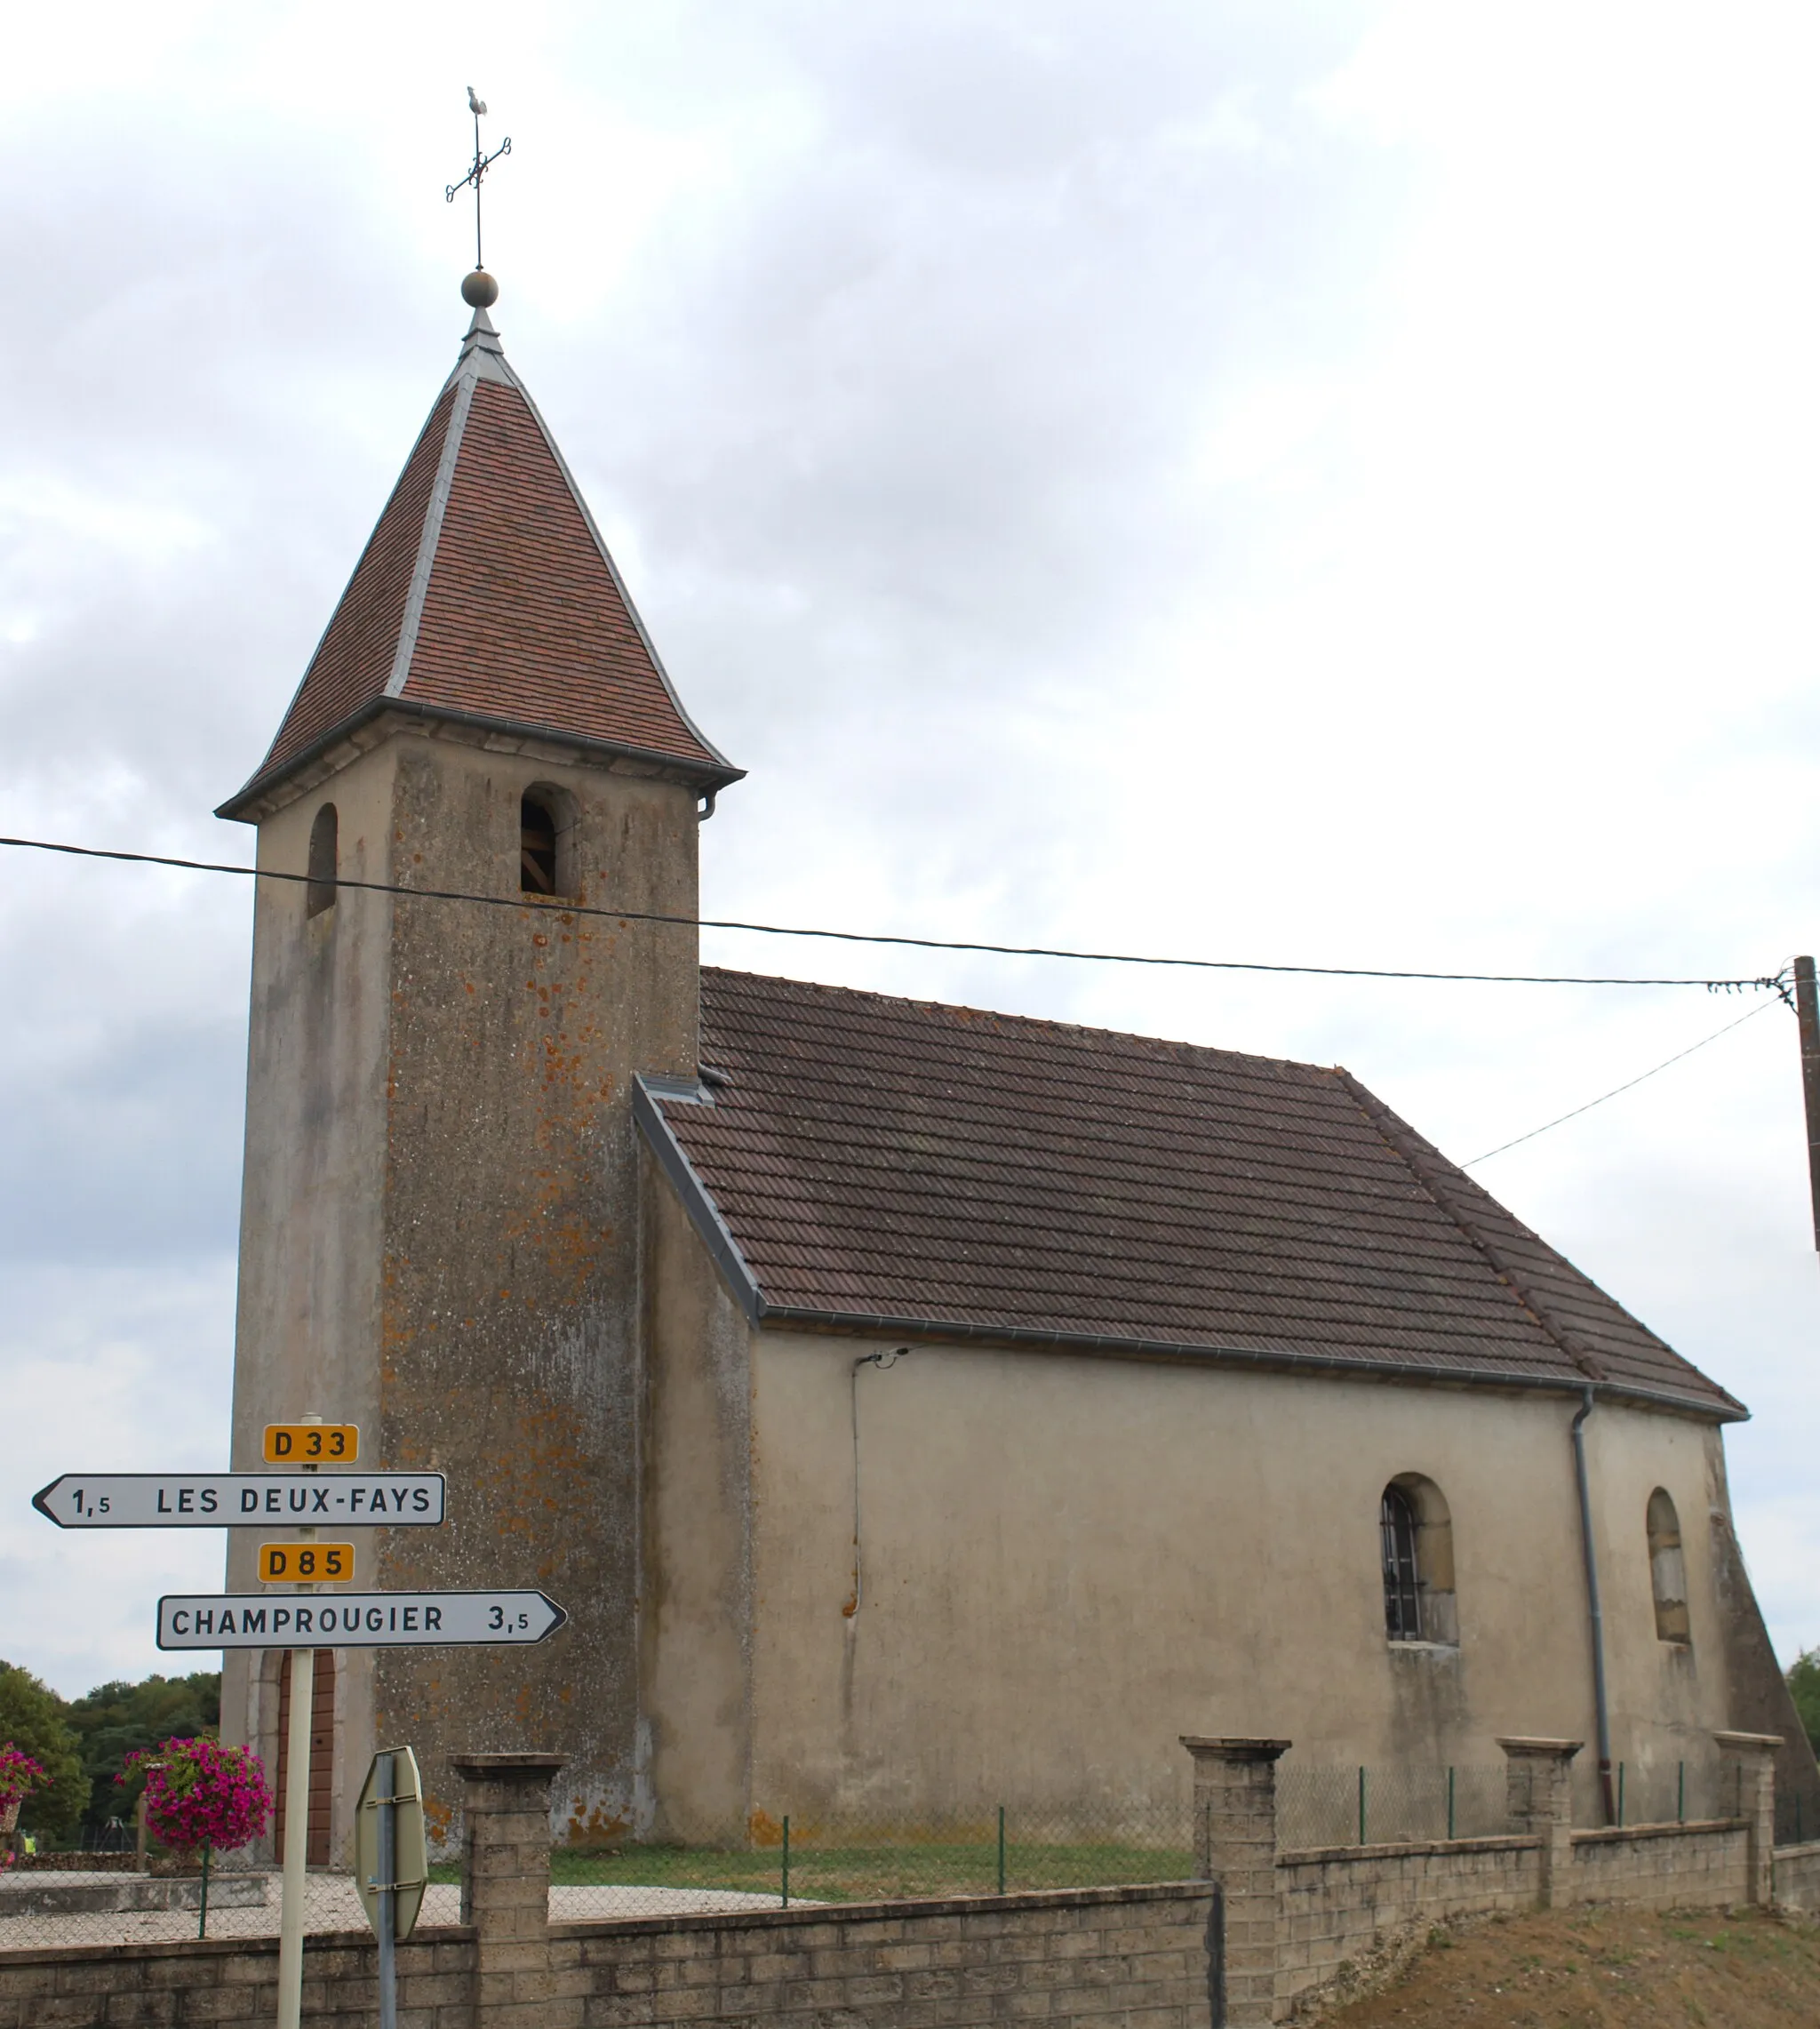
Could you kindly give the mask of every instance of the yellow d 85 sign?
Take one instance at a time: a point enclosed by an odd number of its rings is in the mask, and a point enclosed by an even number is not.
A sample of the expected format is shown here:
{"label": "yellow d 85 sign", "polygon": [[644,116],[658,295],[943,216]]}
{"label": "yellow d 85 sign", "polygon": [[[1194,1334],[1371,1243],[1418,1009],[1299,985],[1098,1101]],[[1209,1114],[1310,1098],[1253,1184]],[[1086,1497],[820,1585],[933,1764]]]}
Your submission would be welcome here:
{"label": "yellow d 85 sign", "polygon": [[265,1426],[263,1456],[265,1463],[294,1465],[355,1463],[359,1452],[359,1427],[349,1424],[275,1424]]}
{"label": "yellow d 85 sign", "polygon": [[353,1545],[322,1542],[272,1542],[259,1546],[259,1577],[262,1583],[349,1583],[355,1577],[355,1553]]}

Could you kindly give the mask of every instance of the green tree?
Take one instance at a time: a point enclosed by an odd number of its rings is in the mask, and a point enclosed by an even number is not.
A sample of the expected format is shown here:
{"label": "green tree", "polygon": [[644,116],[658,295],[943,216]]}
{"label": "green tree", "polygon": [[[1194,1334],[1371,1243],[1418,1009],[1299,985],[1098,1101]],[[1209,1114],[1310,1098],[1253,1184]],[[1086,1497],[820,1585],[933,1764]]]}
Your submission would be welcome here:
{"label": "green tree", "polygon": [[1787,1673],[1787,1680],[1798,1715],[1816,1753],[1820,1755],[1820,1647],[1799,1655]]}
{"label": "green tree", "polygon": [[140,1785],[116,1785],[127,1755],[135,1750],[154,1747],[169,1738],[212,1736],[219,1729],[220,1677],[218,1673],[196,1673],[177,1679],[154,1674],[138,1684],[119,1680],[101,1685],[68,1706],[68,1720],[78,1740],[86,1782],[84,1823],[92,1832],[100,1833],[111,1818],[129,1818]]}
{"label": "green tree", "polygon": [[0,1745],[9,1741],[38,1761],[52,1778],[50,1787],[34,1791],[25,1802],[20,1820],[20,1829],[60,1840],[75,1836],[89,1794],[77,1739],[68,1721],[65,1703],[56,1693],[25,1669],[0,1660]]}

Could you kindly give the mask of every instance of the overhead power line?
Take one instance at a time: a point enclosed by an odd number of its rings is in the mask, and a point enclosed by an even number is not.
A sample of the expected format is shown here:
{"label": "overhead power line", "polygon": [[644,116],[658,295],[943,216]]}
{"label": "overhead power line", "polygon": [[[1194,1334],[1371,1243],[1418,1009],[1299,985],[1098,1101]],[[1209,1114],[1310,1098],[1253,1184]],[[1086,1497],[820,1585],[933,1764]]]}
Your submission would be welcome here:
{"label": "overhead power line", "polygon": [[1463,1163],[1460,1167],[1469,1169],[1586,1113],[1651,1078],[1701,1050],[1776,1004],[1774,1001],[1762,1001],[1745,1014],[1649,1069],[1584,1105]]}
{"label": "overhead power line", "polygon": [[[1273,974],[1436,982],[1648,987],[1699,987],[1710,992],[1769,991],[1786,995],[1783,974],[1736,978],[1550,975],[1339,966],[1106,952],[716,919],[577,904],[555,898],[505,896],[356,880],[336,875],[336,888],[441,901],[511,908],[535,907],[576,916],[871,945],[1090,963]],[[0,836],[0,846],[77,857],[307,885],[309,875],[20,837]]]}

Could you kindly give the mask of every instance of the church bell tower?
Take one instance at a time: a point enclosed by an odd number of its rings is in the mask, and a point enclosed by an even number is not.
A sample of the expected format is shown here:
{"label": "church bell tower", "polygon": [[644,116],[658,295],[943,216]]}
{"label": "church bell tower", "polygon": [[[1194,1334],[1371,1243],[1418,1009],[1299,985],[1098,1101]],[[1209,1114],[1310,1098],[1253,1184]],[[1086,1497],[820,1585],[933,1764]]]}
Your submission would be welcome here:
{"label": "church bell tower", "polygon": [[[540,1585],[571,1617],[554,1640],[535,1649],[342,1650],[317,1700],[339,1805],[319,1843],[340,1854],[352,1797],[375,1744],[410,1739],[435,1799],[451,1751],[538,1747],[569,1756],[557,1793],[572,1830],[608,1833],[636,1811],[641,1211],[630,1088],[638,1073],[693,1079],[698,1066],[697,822],[718,790],[740,776],[696,728],[675,695],[558,449],[504,353],[485,308],[498,292],[478,273],[463,291],[476,310],[463,346],[259,770],[218,814],[257,826],[259,867],[309,878],[257,886],[234,1405],[234,1466],[256,1467],[263,1424],[309,1415],[360,1424],[363,1463],[447,1474],[444,1527],[356,1532],[359,1589]],[[223,1734],[255,1742],[276,1769],[282,1656],[230,1656],[224,1687]],[[252,1543],[232,1538],[230,1586],[255,1590]]]}

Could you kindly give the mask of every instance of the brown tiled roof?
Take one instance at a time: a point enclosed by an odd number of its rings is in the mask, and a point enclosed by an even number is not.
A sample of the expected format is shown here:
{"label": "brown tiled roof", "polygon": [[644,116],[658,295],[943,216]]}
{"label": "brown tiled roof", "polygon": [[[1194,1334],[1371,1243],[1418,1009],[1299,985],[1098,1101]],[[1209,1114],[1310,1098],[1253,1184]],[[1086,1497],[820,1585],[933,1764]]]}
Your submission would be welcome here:
{"label": "brown tiled roof", "polygon": [[1518,1385],[1604,1386],[1728,1418],[1743,1412],[1733,1398],[1703,1377],[1341,1070],[712,969],[702,975],[703,1060],[713,1105],[647,1099],[643,1117],[685,1190],[702,1193],[692,1208],[756,1314],[1069,1343],[1098,1342]]}
{"label": "brown tiled roof", "polygon": [[674,693],[561,456],[481,313],[317,647],[270,751],[249,786],[223,808],[230,815],[335,734],[391,701],[403,709],[504,725],[657,757],[716,786],[739,775],[694,727]]}

